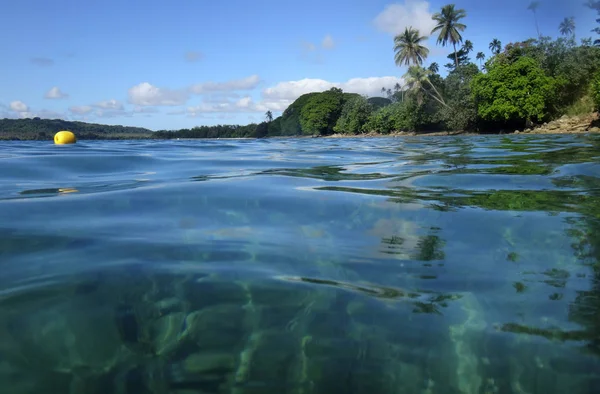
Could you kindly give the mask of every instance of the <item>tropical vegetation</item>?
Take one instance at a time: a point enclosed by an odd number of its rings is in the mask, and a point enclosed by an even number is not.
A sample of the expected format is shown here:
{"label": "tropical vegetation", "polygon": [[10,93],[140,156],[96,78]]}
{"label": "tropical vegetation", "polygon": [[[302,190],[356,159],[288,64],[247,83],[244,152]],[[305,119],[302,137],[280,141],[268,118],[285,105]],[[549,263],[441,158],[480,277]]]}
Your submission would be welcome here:
{"label": "tropical vegetation", "polygon": [[[313,92],[300,96],[277,118],[268,110],[262,122],[244,126],[230,125],[203,126],[175,131],[162,130],[157,132],[130,128],[116,129],[112,126],[89,125],[53,120],[28,119],[18,120],[0,120],[0,138],[11,138],[50,139],[53,132],[65,128],[82,133],[84,138],[120,138],[127,136],[134,138],[189,138],[252,137],[344,134],[438,131],[495,132],[528,128],[563,116],[591,113],[600,109],[600,0],[589,0],[586,6],[597,13],[599,26],[591,31],[599,36],[576,39],[576,19],[567,15],[556,28],[557,39],[542,35],[537,20],[540,3],[534,0],[526,7],[532,14],[537,37],[504,45],[498,38],[491,38],[487,48],[475,48],[469,36],[467,11],[448,3],[432,16],[434,26],[431,32],[422,32],[409,25],[393,39],[393,60],[398,67],[406,67],[402,84],[381,87],[382,97],[367,97],[333,88],[323,92]],[[452,48],[444,77],[440,73],[440,66],[437,62],[427,63],[430,51],[424,44],[431,34],[439,46]]]}

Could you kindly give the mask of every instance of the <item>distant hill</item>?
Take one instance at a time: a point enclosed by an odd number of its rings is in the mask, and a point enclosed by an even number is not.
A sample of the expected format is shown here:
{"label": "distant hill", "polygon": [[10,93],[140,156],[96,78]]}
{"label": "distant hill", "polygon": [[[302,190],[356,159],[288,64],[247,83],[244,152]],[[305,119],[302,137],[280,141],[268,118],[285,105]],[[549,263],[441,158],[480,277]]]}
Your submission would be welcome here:
{"label": "distant hill", "polygon": [[190,129],[152,131],[146,128],[115,125],[110,125],[53,119],[30,118],[24,119],[0,119],[0,140],[44,140],[51,141],[57,132],[63,130],[72,131],[79,140],[131,139],[213,138],[256,138],[280,136],[321,135],[332,134],[340,118],[344,114],[344,122],[339,123],[338,128],[357,129],[365,123],[367,115],[362,113],[363,107],[354,103],[357,99],[371,104],[369,111],[375,111],[390,104],[391,100],[380,97],[364,98],[356,93],[344,93],[341,89],[332,88],[322,92],[314,92],[301,95],[278,117],[269,122],[253,123],[246,125],[223,125],[197,126]]}
{"label": "distant hill", "polygon": [[0,119],[0,140],[52,140],[55,133],[62,130],[67,130],[72,131],[76,135],[78,139],[103,139],[152,138],[152,131],[148,129],[137,127],[107,125],[74,121],[69,121],[57,119],[26,118],[28,119]]}

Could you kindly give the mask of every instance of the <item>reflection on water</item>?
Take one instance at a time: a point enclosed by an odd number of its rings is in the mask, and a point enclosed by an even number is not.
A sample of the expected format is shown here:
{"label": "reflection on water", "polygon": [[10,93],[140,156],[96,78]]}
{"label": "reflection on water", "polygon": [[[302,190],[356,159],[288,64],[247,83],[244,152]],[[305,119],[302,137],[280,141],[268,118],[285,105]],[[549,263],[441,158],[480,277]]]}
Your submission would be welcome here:
{"label": "reflection on water", "polygon": [[600,393],[600,137],[538,135],[346,140],[131,141],[84,142],[60,151],[43,142],[5,142],[0,148],[0,388],[6,393],[157,394],[219,393],[424,393]]}

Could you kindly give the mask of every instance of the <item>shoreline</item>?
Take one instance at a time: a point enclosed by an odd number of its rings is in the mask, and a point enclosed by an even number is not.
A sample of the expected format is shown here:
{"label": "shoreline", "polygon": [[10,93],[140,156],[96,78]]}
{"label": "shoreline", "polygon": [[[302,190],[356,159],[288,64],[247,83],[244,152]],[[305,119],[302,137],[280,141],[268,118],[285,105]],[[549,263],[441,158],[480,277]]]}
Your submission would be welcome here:
{"label": "shoreline", "polygon": [[370,138],[393,137],[453,136],[484,136],[499,135],[522,134],[577,134],[600,133],[600,115],[597,113],[575,116],[564,116],[556,120],[530,128],[521,130],[507,131],[501,130],[497,132],[448,131],[422,132],[408,132],[402,131],[385,134],[374,132],[359,134],[348,134],[338,133],[325,136],[311,137],[314,138]]}

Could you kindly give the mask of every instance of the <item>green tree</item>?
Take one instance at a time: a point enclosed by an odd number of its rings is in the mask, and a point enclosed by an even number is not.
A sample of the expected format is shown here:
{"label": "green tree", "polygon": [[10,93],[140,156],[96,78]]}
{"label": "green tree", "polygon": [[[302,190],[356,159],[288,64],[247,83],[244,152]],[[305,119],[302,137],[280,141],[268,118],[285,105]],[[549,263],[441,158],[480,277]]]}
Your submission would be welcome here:
{"label": "green tree", "polygon": [[538,1],[532,1],[527,8],[528,10],[532,11],[533,15],[534,15],[535,25],[538,37],[542,38],[541,37],[537,19],[537,14],[536,12],[540,5],[540,2]]}
{"label": "green tree", "polygon": [[471,41],[469,40],[465,40],[464,44],[462,49],[468,54],[472,51],[473,51],[473,45]]}
{"label": "green tree", "polygon": [[575,27],[575,22],[574,17],[568,17],[570,18],[565,17],[563,21],[560,23],[559,28],[560,33],[565,36],[573,35],[574,37]]}
{"label": "green tree", "polygon": [[265,114],[265,118],[267,122],[267,123],[271,123],[273,120],[273,115],[271,111],[269,109]]}
{"label": "green tree", "polygon": [[471,91],[471,82],[475,76],[480,74],[479,68],[474,63],[469,63],[451,72],[444,81],[444,89],[448,106],[442,108],[441,114],[447,128],[453,130],[472,130],[476,128],[477,122],[477,107]]}
{"label": "green tree", "polygon": [[333,130],[338,133],[346,133],[357,134],[365,131],[363,127],[368,121],[373,111],[373,107],[366,98],[359,96],[347,101],[344,105],[340,116]]}
{"label": "green tree", "polygon": [[394,38],[395,64],[401,66],[402,64],[407,65],[414,64],[420,66],[427,57],[430,50],[421,43],[428,38],[424,36],[420,36],[419,31],[411,27],[405,29],[405,31]]}
{"label": "green tree", "polygon": [[265,122],[262,122],[256,126],[255,133],[255,137],[258,138],[263,138],[267,136],[268,135],[269,127],[269,123]]}
{"label": "green tree", "polygon": [[486,56],[485,55],[483,52],[478,52],[476,56],[476,59],[480,62],[480,66],[482,66],[483,60],[484,62]]}
{"label": "green tree", "polygon": [[344,100],[343,90],[337,88],[332,88],[329,90],[310,97],[302,109],[300,116],[300,123],[304,134],[319,134],[324,135],[332,133],[335,126],[343,108]]}
{"label": "green tree", "polygon": [[439,72],[439,67],[438,63],[434,62],[433,63],[432,62],[428,68],[429,71],[431,71],[431,73],[436,74]]}
{"label": "green tree", "polygon": [[419,105],[423,103],[423,93],[427,94],[436,101],[444,106],[447,106],[443,98],[435,86],[430,79],[431,71],[419,66],[410,66],[404,77],[409,91],[414,95]]}
{"label": "green tree", "polygon": [[600,73],[598,73],[595,77],[592,84],[592,96],[594,103],[596,111],[600,111]]}
{"label": "green tree", "polygon": [[313,97],[322,93],[314,92],[310,92],[302,95],[286,108],[281,117],[280,123],[281,131],[281,135],[287,136],[298,135],[302,134],[302,127],[300,122],[301,112],[305,104]]}
{"label": "green tree", "polygon": [[501,51],[502,48],[501,41],[496,38],[494,38],[491,43],[490,42],[489,48],[493,54],[498,55]]}
{"label": "green tree", "polygon": [[466,16],[466,11],[462,9],[455,9],[455,4],[450,4],[443,6],[441,12],[433,14],[432,19],[438,24],[432,29],[432,34],[438,32],[437,43],[445,46],[449,43],[453,44],[455,56],[455,68],[459,67],[456,45],[462,42],[462,37],[460,33],[466,29],[466,25],[459,21]]}
{"label": "green tree", "polygon": [[541,121],[548,116],[548,105],[556,90],[555,78],[547,77],[537,60],[526,56],[511,63],[505,62],[495,62],[489,66],[487,74],[480,74],[474,77],[472,82],[471,87],[478,109],[479,116],[485,120],[519,124],[528,123],[534,120]]}

